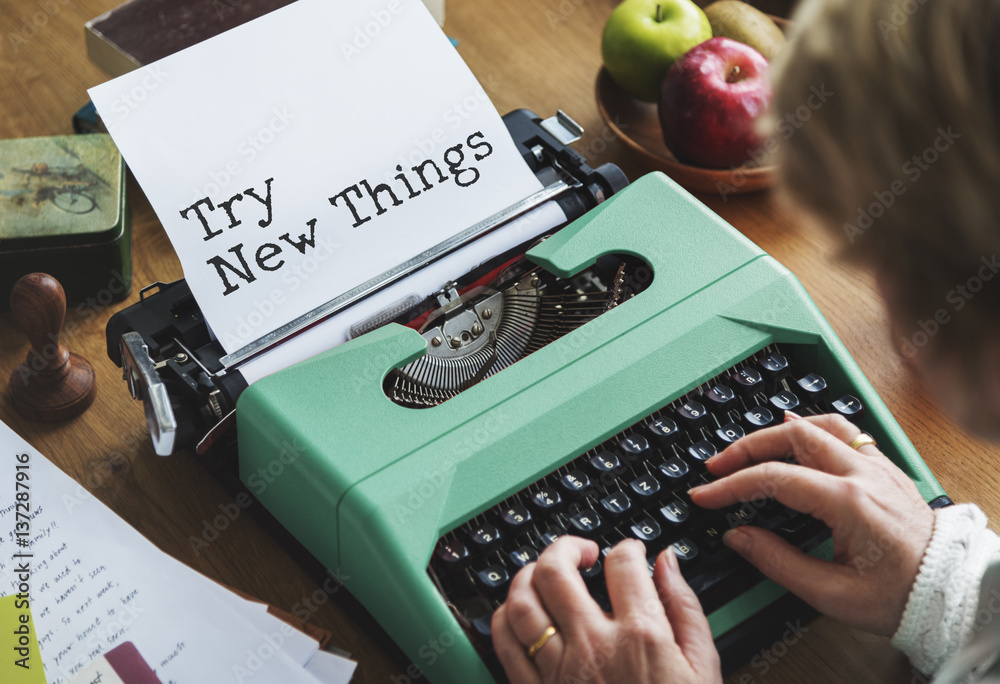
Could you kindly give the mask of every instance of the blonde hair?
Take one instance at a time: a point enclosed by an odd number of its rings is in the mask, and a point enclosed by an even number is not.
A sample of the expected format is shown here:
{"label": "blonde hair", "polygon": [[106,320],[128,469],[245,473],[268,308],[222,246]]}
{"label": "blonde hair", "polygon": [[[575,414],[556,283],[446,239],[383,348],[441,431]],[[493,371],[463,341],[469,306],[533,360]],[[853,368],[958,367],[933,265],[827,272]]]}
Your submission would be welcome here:
{"label": "blonde hair", "polygon": [[935,316],[949,319],[934,329],[934,349],[953,349],[971,334],[1000,331],[1000,274],[992,270],[1000,249],[1000,34],[1000,0],[805,0],[794,15],[791,40],[774,65],[775,94],[770,122],[779,139],[780,182],[789,197],[842,236],[845,256],[873,268],[893,293],[889,302],[903,334]]}

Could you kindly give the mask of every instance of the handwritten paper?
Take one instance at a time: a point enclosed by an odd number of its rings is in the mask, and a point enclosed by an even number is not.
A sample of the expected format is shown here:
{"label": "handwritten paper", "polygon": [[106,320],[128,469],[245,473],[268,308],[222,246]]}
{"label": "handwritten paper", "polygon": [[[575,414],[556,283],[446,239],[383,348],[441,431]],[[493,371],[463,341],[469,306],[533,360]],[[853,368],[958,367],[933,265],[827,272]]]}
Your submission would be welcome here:
{"label": "handwritten paper", "polygon": [[[44,664],[49,684],[64,683],[94,660],[120,644],[130,640],[164,683],[279,681],[285,684],[316,684],[319,680],[305,669],[318,651],[318,643],[268,614],[260,604],[248,602],[164,554],[0,422],[0,467],[14,473],[17,466],[26,465],[25,489],[17,488],[14,477],[0,476],[0,556],[0,596],[27,594],[40,652],[32,655]],[[353,663],[344,663],[343,671],[353,672]]]}
{"label": "handwritten paper", "polygon": [[167,231],[202,310],[225,350],[233,351],[540,189],[540,184],[518,154],[500,118],[482,88],[419,0],[368,0],[332,3],[322,0],[300,1],[91,90],[93,101]]}

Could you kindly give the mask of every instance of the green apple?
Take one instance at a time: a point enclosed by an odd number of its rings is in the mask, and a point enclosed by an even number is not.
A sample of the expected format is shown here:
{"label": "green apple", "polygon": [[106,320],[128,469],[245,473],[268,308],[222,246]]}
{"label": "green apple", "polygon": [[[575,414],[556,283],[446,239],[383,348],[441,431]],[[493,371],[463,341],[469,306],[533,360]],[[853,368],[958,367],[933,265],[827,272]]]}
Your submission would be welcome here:
{"label": "green apple", "polygon": [[627,92],[638,99],[653,102],[658,101],[661,82],[673,63],[692,48],[713,37],[711,25],[705,13],[691,0],[624,0],[611,14],[604,28],[602,38],[602,55],[604,64],[612,78]]}

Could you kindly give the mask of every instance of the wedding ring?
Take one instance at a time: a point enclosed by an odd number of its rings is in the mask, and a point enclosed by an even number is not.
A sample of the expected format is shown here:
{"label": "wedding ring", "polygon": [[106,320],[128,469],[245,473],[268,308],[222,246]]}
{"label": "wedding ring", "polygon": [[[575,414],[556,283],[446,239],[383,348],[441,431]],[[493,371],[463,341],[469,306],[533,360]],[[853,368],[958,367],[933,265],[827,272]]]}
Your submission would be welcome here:
{"label": "wedding ring", "polygon": [[862,432],[847,445],[851,448],[856,450],[865,445],[871,445],[877,447],[877,442],[872,436],[864,432]]}
{"label": "wedding ring", "polygon": [[557,631],[556,627],[554,625],[550,625],[543,633],[536,642],[535,642],[528,648],[527,653],[529,658],[533,659],[535,656],[544,646]]}

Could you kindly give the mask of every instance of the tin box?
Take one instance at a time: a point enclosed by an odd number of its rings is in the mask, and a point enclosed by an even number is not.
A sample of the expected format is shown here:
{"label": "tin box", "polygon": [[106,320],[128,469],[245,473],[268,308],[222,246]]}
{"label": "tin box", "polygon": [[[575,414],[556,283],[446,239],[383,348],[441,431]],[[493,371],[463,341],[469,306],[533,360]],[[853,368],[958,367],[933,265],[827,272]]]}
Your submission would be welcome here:
{"label": "tin box", "polygon": [[0,140],[0,309],[7,310],[9,293],[13,285],[22,275],[33,272],[45,272],[57,278],[65,289],[68,305],[86,304],[98,308],[125,298],[131,289],[131,224],[125,184],[125,164],[109,135],[103,134]]}

